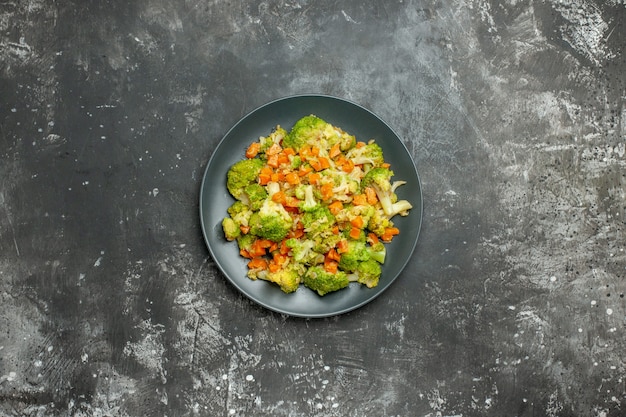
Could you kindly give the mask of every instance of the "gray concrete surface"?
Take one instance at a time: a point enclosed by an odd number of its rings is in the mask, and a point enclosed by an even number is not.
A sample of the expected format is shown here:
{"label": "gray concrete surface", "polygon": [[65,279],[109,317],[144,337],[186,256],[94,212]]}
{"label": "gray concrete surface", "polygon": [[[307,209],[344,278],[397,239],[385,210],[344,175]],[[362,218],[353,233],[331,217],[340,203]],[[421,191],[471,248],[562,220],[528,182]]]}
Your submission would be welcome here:
{"label": "gray concrete surface", "polygon": [[[220,1],[216,0],[64,1],[0,1],[0,411],[3,415],[164,416],[626,416],[625,327],[626,116],[625,5],[621,0],[525,1]],[[403,275],[377,300],[349,314],[318,320],[295,319],[267,311],[240,295],[221,275],[201,238],[197,199],[202,173],[218,141],[241,116],[270,100],[299,93],[324,93],[352,100],[377,113],[402,136],[420,172],[424,193],[424,222],[416,251]]]}

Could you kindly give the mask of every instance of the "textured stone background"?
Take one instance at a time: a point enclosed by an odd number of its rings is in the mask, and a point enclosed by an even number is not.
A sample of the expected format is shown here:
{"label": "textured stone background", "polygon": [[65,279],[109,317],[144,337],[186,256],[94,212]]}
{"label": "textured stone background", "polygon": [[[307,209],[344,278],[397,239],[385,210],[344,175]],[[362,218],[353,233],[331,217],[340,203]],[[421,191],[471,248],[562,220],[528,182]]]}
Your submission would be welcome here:
{"label": "textured stone background", "polygon": [[[620,416],[626,414],[626,283],[626,104],[626,7],[622,0],[464,1],[222,1],[218,0],[70,1],[0,1],[0,413],[7,415],[409,416]],[[299,93],[325,93],[350,99],[376,112],[400,133],[416,162],[423,183],[425,210],[419,244],[406,270],[388,291],[367,306],[343,316],[317,320],[293,319],[264,310],[243,297],[220,275],[202,240],[197,210],[200,179],[209,157],[222,136],[242,115],[273,99]]]}

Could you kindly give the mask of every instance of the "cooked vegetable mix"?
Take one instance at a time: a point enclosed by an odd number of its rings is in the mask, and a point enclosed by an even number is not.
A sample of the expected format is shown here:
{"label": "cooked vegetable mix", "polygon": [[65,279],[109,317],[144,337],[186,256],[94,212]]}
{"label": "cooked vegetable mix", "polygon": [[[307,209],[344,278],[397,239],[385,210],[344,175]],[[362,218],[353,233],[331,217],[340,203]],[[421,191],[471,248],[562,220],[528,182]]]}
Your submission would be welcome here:
{"label": "cooked vegetable mix", "polygon": [[236,201],[228,208],[228,216],[223,219],[222,226],[226,240],[237,242],[241,256],[248,259],[248,277],[254,280],[261,279],[276,283],[286,294],[296,291],[301,283],[321,295],[347,287],[350,282],[358,282],[372,288],[378,284],[386,253],[386,245],[400,232],[391,219],[396,215],[407,216],[412,206],[407,200],[398,200],[396,190],[404,181],[392,181],[393,172],[383,158],[383,151],[375,141],[357,142],[355,137],[312,114],[297,121],[289,132],[278,125],[270,135],[250,144],[245,154],[246,158],[232,165],[227,174],[227,188]]}

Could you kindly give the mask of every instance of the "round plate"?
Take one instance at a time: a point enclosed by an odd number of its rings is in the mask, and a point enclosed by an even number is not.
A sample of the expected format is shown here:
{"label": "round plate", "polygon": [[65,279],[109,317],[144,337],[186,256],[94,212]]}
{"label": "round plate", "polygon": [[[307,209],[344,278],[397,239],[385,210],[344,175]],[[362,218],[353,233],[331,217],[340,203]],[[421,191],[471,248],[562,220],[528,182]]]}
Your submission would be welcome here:
{"label": "round plate", "polygon": [[[232,127],[218,145],[211,157],[203,177],[200,193],[200,215],[202,230],[211,255],[220,269],[231,283],[241,292],[255,302],[273,311],[297,317],[325,317],[344,313],[355,309],[373,300],[393,283],[407,264],[416,246],[422,219],[422,195],[420,181],[413,160],[398,135],[384,122],[369,110],[343,99],[321,95],[300,95],[280,99],[261,106],[247,115]],[[234,201],[226,187],[226,174],[231,165],[244,158],[245,151],[250,143],[269,134],[277,124],[289,131],[298,119],[311,113],[353,135],[360,141],[375,140],[383,149],[385,160],[390,163],[394,174],[393,180],[403,180],[408,182],[397,190],[398,197],[409,201],[414,206],[407,217],[395,216],[393,222],[402,231],[387,247],[387,255],[378,286],[370,289],[358,283],[351,283],[350,287],[322,296],[303,286],[293,293],[285,294],[274,284],[260,280],[253,281],[246,276],[247,262],[240,254],[236,243],[225,241],[220,221],[227,215],[227,209]]]}

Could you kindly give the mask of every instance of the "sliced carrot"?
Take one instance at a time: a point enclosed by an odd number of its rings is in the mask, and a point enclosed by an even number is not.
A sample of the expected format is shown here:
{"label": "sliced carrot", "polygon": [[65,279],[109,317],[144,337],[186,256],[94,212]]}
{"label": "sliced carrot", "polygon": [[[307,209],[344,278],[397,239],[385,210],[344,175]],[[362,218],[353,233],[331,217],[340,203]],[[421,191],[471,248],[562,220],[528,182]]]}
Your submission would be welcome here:
{"label": "sliced carrot", "polygon": [[381,167],[389,169],[391,165],[389,164],[391,163],[387,163],[385,162],[381,164]]}
{"label": "sliced carrot", "polygon": [[308,161],[315,171],[321,171],[323,168],[321,162],[317,159],[309,159]]}
{"label": "sliced carrot", "polygon": [[332,185],[330,184],[323,184],[320,188],[320,190],[321,196],[323,200],[328,200],[333,197]]}
{"label": "sliced carrot", "polygon": [[367,198],[365,194],[358,194],[353,196],[353,201],[352,199],[353,204],[358,205],[367,205]]}
{"label": "sliced carrot", "polygon": [[366,187],[365,189],[365,193],[367,201],[367,203],[371,205],[375,205],[377,203],[378,199],[377,195],[373,187]]}
{"label": "sliced carrot", "polygon": [[396,227],[392,227],[390,228],[386,228],[384,232],[381,236],[380,239],[386,242],[390,242],[393,238],[394,236],[399,234],[400,233],[399,229],[395,228]]}
{"label": "sliced carrot", "polygon": [[356,216],[355,218],[350,221],[351,225],[355,228],[362,229],[364,225],[364,221],[362,217],[360,216]]}
{"label": "sliced carrot", "polygon": [[337,225],[333,226],[332,231],[333,234],[338,235],[340,232],[339,227],[340,226]]}
{"label": "sliced carrot", "polygon": [[251,256],[247,250],[243,249],[240,250],[240,255],[245,258],[251,258]]}
{"label": "sliced carrot", "polygon": [[268,265],[268,268],[270,272],[276,272],[280,270],[281,269],[280,265],[279,265],[272,261],[270,261]]}
{"label": "sliced carrot", "polygon": [[261,257],[254,257],[247,264],[250,269],[267,269],[268,265],[267,260]]}
{"label": "sliced carrot", "polygon": [[288,239],[284,239],[281,242],[279,250],[281,254],[286,255],[290,252],[291,249],[287,246],[286,241]]}
{"label": "sliced carrot", "polygon": [[327,272],[332,273],[336,273],[338,270],[338,262],[330,260],[325,260],[324,264],[324,268]]}
{"label": "sliced carrot", "polygon": [[250,159],[256,157],[259,152],[261,148],[261,144],[258,142],[254,142],[249,145],[249,146],[246,151],[245,156]]}
{"label": "sliced carrot", "polygon": [[328,158],[324,157],[319,157],[318,160],[322,169],[326,169],[330,168],[330,162]]}
{"label": "sliced carrot", "polygon": [[285,175],[281,172],[273,172],[271,176],[271,181],[273,182],[277,182],[279,183],[284,181],[285,177]]}
{"label": "sliced carrot", "polygon": [[394,227],[388,227],[390,228],[385,228],[385,234],[393,235],[397,235],[401,232],[400,231],[398,228]]}
{"label": "sliced carrot", "polygon": [[312,172],[308,174],[307,178],[309,183],[316,186],[321,178],[320,174],[313,172]]}
{"label": "sliced carrot", "polygon": [[278,156],[277,154],[273,154],[268,156],[267,164],[273,168],[277,168],[279,165]]}
{"label": "sliced carrot", "polygon": [[300,238],[304,236],[304,232],[303,229],[295,229],[297,230],[290,231],[288,235],[290,237],[296,238]]}
{"label": "sliced carrot", "polygon": [[338,262],[339,261],[341,257],[338,253],[334,248],[333,249],[332,247],[326,255],[327,258]]}
{"label": "sliced carrot", "polygon": [[356,144],[356,148],[360,148],[366,146],[366,143],[361,141],[358,141]]}
{"label": "sliced carrot", "polygon": [[311,165],[301,165],[298,171],[298,175],[302,177],[312,172],[313,168],[309,166]]}
{"label": "sliced carrot", "polygon": [[240,225],[240,229],[241,233],[246,234],[249,232],[250,228],[249,226]]}
{"label": "sliced carrot", "polygon": [[275,263],[282,266],[287,260],[287,256],[285,254],[275,253],[274,252],[272,259]]}
{"label": "sliced carrot", "polygon": [[355,227],[354,227],[350,229],[349,236],[355,240],[360,238],[361,234],[361,230]]}
{"label": "sliced carrot", "polygon": [[282,191],[278,191],[272,195],[271,200],[277,203],[284,203],[286,200],[286,194]]}
{"label": "sliced carrot", "polygon": [[311,146],[310,151],[311,155],[314,156],[318,156],[320,151],[320,149],[319,148],[315,146]]}
{"label": "sliced carrot", "polygon": [[263,174],[259,174],[259,184],[262,185],[267,185],[271,180],[271,176],[269,175]]}
{"label": "sliced carrot", "polygon": [[341,154],[340,144],[338,143],[334,144],[329,151],[329,157],[333,159],[334,159]]}
{"label": "sliced carrot", "polygon": [[285,153],[287,155],[295,155],[296,153],[296,151],[292,148],[288,147],[283,149],[283,153]]}
{"label": "sliced carrot", "polygon": [[348,242],[346,239],[342,239],[337,243],[336,247],[337,252],[340,254],[347,252],[349,248],[348,247]]}
{"label": "sliced carrot", "polygon": [[353,171],[355,166],[355,165],[352,160],[349,159],[345,159],[345,160],[341,166],[342,171],[349,173]]}
{"label": "sliced carrot", "polygon": [[334,215],[338,214],[343,208],[343,204],[341,201],[337,200],[328,205],[328,208],[331,212]]}
{"label": "sliced carrot", "polygon": [[283,152],[282,152],[277,155],[279,165],[285,164],[289,164],[290,162],[289,155]]}
{"label": "sliced carrot", "polygon": [[380,242],[378,238],[374,233],[370,232],[371,233],[368,233],[367,239],[370,244],[373,245]]}
{"label": "sliced carrot", "polygon": [[296,185],[300,183],[300,178],[298,174],[298,173],[292,171],[285,174],[285,178],[286,182],[292,185]]}

